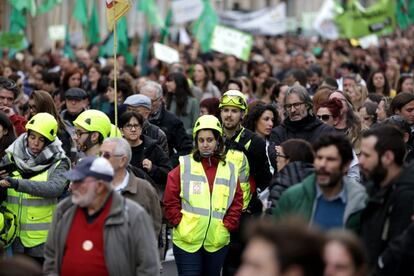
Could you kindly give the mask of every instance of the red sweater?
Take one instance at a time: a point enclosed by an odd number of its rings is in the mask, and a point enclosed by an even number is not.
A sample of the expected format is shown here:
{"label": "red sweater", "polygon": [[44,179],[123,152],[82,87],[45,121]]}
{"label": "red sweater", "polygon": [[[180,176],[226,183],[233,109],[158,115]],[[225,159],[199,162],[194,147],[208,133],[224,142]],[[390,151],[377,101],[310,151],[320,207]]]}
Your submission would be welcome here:
{"label": "red sweater", "polygon": [[21,134],[26,132],[25,126],[27,122],[27,121],[24,117],[17,114],[15,114],[9,117],[9,118],[13,125],[15,130],[16,136],[20,136]]}
{"label": "red sweater", "polygon": [[70,229],[67,237],[63,259],[60,273],[62,276],[69,275],[109,275],[105,262],[104,239],[103,234],[105,221],[109,213],[112,202],[112,195],[106,202],[104,207],[99,215],[92,223],[88,223],[84,211],[80,208],[77,209]]}
{"label": "red sweater", "polygon": [[[164,195],[165,218],[174,226],[177,226],[180,222],[182,217],[181,210],[181,199],[180,195],[181,189],[180,170],[180,166],[176,166],[168,175],[167,183]],[[243,194],[238,180],[235,196],[231,205],[223,219],[223,225],[230,231],[235,231],[238,227],[243,205]],[[203,158],[202,163],[208,182],[211,194],[215,177],[217,170],[218,160],[214,158],[211,158],[211,166],[209,163],[207,158]]]}

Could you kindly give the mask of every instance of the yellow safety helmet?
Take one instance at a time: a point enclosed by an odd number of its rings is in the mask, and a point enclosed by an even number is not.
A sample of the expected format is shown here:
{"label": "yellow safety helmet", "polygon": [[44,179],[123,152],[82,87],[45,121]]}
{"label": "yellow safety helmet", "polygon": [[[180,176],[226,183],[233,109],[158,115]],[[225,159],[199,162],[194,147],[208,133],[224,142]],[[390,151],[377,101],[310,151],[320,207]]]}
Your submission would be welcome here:
{"label": "yellow safety helmet", "polygon": [[122,134],[119,128],[113,124],[111,124],[111,131],[109,137],[114,138],[114,137],[118,138],[122,138]]}
{"label": "yellow safety helmet", "polygon": [[247,101],[245,95],[241,92],[237,90],[230,90],[226,92],[225,92],[222,97],[220,101],[219,108],[221,108],[225,106],[233,106],[239,108],[244,111],[247,109]]}
{"label": "yellow safety helmet", "polygon": [[84,111],[78,116],[74,122],[73,122],[75,126],[81,127],[90,132],[98,132],[104,137],[102,138],[107,138],[109,135],[111,131],[111,122],[109,118],[106,114],[101,111],[92,109],[91,109]]}
{"label": "yellow safety helmet", "polygon": [[15,214],[4,206],[0,206],[0,243],[5,247],[11,245],[15,238],[17,234],[17,218]]}
{"label": "yellow safety helmet", "polygon": [[193,139],[195,139],[197,132],[204,129],[210,129],[215,130],[219,132],[220,136],[222,135],[222,127],[220,122],[215,116],[211,115],[204,115],[200,117],[199,117],[196,122],[193,129]]}
{"label": "yellow safety helmet", "polygon": [[47,113],[39,113],[35,115],[27,122],[26,127],[27,130],[32,130],[40,134],[52,142],[54,141],[57,135],[58,125],[57,121],[51,114]]}

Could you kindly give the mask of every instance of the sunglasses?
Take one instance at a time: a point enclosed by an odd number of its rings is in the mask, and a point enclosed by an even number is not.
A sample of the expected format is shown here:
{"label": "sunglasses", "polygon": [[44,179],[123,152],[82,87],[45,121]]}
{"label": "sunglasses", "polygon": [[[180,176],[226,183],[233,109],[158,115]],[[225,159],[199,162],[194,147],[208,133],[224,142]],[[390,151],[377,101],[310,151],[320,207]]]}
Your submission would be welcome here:
{"label": "sunglasses", "polygon": [[329,119],[333,116],[328,114],[325,114],[321,115],[317,115],[317,117],[318,119],[323,121],[325,122],[329,120]]}

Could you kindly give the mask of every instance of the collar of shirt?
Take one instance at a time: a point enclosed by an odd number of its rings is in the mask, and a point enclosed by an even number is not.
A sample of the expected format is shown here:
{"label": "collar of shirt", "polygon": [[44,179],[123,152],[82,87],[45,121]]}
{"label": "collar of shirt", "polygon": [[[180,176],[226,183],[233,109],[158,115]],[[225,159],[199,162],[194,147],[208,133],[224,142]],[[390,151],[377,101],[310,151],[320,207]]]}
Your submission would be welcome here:
{"label": "collar of shirt", "polygon": [[333,201],[339,198],[345,205],[347,202],[347,196],[345,188],[343,184],[342,183],[342,187],[339,193],[333,197],[328,199],[323,196],[323,194],[318,184],[316,184],[316,198],[319,199],[320,197],[324,197],[324,199],[328,201]]}
{"label": "collar of shirt", "polygon": [[113,189],[117,192],[120,192],[124,190],[127,186],[129,181],[129,173],[130,172],[126,171],[126,174],[122,182],[120,182],[122,183]]}

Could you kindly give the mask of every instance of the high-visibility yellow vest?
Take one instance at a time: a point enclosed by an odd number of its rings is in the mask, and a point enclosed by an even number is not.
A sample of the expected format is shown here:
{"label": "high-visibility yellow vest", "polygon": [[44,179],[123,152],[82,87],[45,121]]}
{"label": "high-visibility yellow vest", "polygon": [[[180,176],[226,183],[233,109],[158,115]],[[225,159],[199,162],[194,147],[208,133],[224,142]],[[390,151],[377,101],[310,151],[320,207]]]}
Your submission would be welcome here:
{"label": "high-visibility yellow vest", "polygon": [[191,253],[195,252],[203,246],[206,251],[211,252],[215,252],[230,243],[230,234],[223,224],[223,219],[233,201],[235,195],[237,184],[237,172],[233,163],[229,161],[219,163],[214,181],[212,195],[210,192],[208,181],[201,163],[194,160],[192,155],[188,155],[179,157],[180,165],[181,191],[180,193],[182,209],[181,212],[183,216],[178,226],[173,229],[173,243],[180,248]]}
{"label": "high-visibility yellow vest", "polygon": [[[5,202],[5,206],[17,216],[18,224],[17,237],[19,237],[23,245],[28,248],[36,246],[46,242],[48,231],[52,221],[53,214],[56,208],[57,202],[57,198],[46,198],[35,196],[22,192],[18,192],[10,188],[7,191],[7,199]],[[30,178],[31,181],[47,181],[51,172],[59,165],[60,161],[59,161],[50,168]],[[11,174],[12,178],[21,179],[22,177],[18,171],[16,171]]]}
{"label": "high-visibility yellow vest", "polygon": [[238,171],[238,176],[242,192],[243,192],[243,211],[246,210],[249,204],[252,197],[251,188],[250,181],[249,183],[250,169],[249,164],[246,155],[242,152],[238,150],[229,149],[226,154],[226,160],[230,161],[234,163],[236,167],[236,171]]}
{"label": "high-visibility yellow vest", "polygon": [[[232,161],[238,168],[240,185],[243,193],[243,211],[245,211],[249,204],[252,197],[251,186],[249,181],[250,173],[250,168],[248,160],[245,154],[238,150],[232,149],[228,149],[226,156],[226,160]],[[235,139],[235,142],[239,143],[242,134],[244,130],[244,127],[239,133]],[[244,145],[243,145],[247,152],[249,148],[252,140],[250,140]]]}

